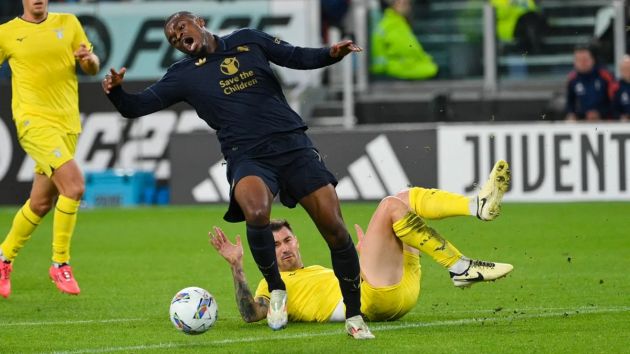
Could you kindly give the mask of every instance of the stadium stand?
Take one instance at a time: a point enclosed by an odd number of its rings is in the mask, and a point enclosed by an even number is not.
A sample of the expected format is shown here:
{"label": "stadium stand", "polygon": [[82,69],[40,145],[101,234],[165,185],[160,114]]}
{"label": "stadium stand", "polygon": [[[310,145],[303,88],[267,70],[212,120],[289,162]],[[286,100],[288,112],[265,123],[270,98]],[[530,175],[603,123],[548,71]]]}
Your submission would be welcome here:
{"label": "stadium stand", "polygon": [[[497,61],[499,80],[499,92],[489,94],[483,90],[483,21],[482,14],[483,0],[433,0],[416,2],[413,20],[413,28],[426,51],[432,55],[439,67],[439,76],[434,80],[423,82],[371,80],[369,91],[357,96],[355,109],[359,124],[407,122],[462,121],[517,121],[562,119],[563,94],[567,74],[572,69],[573,49],[577,44],[590,43],[593,39],[596,13],[603,7],[611,5],[609,0],[551,0],[539,1],[539,7],[547,19],[548,28],[542,42],[542,51],[536,54],[521,53],[515,44],[502,44],[497,47]],[[315,107],[312,113],[311,125],[335,124],[334,120],[317,120],[318,117],[340,116],[341,104],[336,98],[340,95],[334,92],[331,99]],[[604,63],[612,67],[613,63]]]}

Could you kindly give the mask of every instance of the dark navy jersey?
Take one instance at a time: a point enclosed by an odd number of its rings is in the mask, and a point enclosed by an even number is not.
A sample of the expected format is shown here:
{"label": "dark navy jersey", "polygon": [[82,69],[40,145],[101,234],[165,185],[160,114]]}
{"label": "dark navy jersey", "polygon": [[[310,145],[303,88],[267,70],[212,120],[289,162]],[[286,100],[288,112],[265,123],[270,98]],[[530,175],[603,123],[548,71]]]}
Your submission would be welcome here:
{"label": "dark navy jersey", "polygon": [[[290,108],[277,78],[270,67],[270,62],[293,69],[316,69],[335,63],[340,59],[330,57],[329,48],[306,48],[296,47],[258,30],[242,29],[223,37],[214,36],[218,45],[215,52],[201,57],[187,57],[172,65],[160,80],[140,93],[134,94],[127,93],[119,87],[112,89],[108,97],[124,117],[133,118],[149,114],[182,101],[189,103],[209,126],[216,130],[223,154],[226,158],[244,155],[251,156],[267,155],[312,146],[310,141],[303,132],[307,127],[297,113]],[[271,151],[261,146],[274,140],[275,147]],[[291,132],[291,139],[283,139],[284,134]]]}
{"label": "dark navy jersey", "polygon": [[613,98],[613,115],[615,118],[619,118],[623,115],[630,116],[630,83],[624,80],[620,80],[619,83],[618,89],[617,89]]}
{"label": "dark navy jersey", "polygon": [[614,78],[609,72],[603,69],[595,67],[591,72],[585,73],[579,73],[575,71],[570,73],[567,88],[567,101],[566,109],[567,113],[574,113],[580,118],[584,118],[588,111],[595,110],[599,112],[602,118],[607,118],[610,114],[610,107],[612,92],[615,86]]}

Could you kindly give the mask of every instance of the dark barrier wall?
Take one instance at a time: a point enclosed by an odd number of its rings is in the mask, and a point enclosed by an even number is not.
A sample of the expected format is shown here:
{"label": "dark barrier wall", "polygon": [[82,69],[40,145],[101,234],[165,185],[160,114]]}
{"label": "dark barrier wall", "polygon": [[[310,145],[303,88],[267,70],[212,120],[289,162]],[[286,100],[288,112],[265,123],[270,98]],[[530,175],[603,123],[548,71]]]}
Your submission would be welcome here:
{"label": "dark barrier wall", "polygon": [[[337,192],[342,200],[379,200],[387,195],[395,193],[411,185],[420,185],[435,188],[437,184],[436,139],[436,129],[428,130],[363,132],[359,131],[310,131],[309,133],[329,169],[334,173],[339,182]],[[210,136],[206,133],[198,134],[176,134],[172,136],[170,144],[171,168],[171,202],[177,204],[223,202],[228,200],[229,186],[225,176],[225,165],[214,135]]]}
{"label": "dark barrier wall", "polygon": [[[105,169],[117,167],[132,169],[138,168],[158,172],[161,180],[168,180],[169,176],[167,149],[169,135],[176,130],[187,131],[198,129],[207,129],[204,122],[198,119],[189,106],[182,104],[173,106],[169,110],[156,115],[136,120],[127,120],[120,117],[102,91],[100,83],[80,83],[80,108],[83,120],[83,130],[77,150],[77,160],[84,171],[101,171]],[[17,141],[11,110],[11,83],[4,80],[0,84],[0,205],[22,203],[27,197],[32,183],[33,165],[25,155]],[[147,87],[152,82],[136,82],[124,85],[126,89],[133,92]]]}

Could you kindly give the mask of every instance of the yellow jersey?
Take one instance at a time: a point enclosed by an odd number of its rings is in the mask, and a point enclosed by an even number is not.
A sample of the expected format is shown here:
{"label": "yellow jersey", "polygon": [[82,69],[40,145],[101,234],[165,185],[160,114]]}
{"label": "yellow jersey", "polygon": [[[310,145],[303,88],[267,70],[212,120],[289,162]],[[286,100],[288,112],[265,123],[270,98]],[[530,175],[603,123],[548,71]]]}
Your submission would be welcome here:
{"label": "yellow jersey", "polygon": [[[294,322],[327,322],[342,299],[342,295],[340,290],[338,281],[332,270],[318,265],[314,265],[289,272],[280,272],[282,279],[286,286],[287,292],[290,296],[287,309],[289,321]],[[270,298],[267,282],[263,279],[261,280],[255,293],[255,297],[261,297]],[[313,292],[314,284],[317,284],[316,288],[318,292]]]}
{"label": "yellow jersey", "polygon": [[[342,296],[337,278],[332,270],[318,265],[314,265],[290,272],[280,272],[281,277],[285,284],[288,296],[288,305],[287,309],[289,321],[296,322],[325,322],[329,321],[333,313],[342,300]],[[361,286],[361,312],[371,321],[389,321],[399,319],[412,310],[417,303],[420,292],[420,286],[421,272],[419,260],[419,255],[404,251],[403,275],[399,283],[393,285],[376,287],[363,280]],[[259,284],[254,297],[270,298],[267,282],[263,278]]]}
{"label": "yellow jersey", "polygon": [[0,26],[0,64],[8,60],[12,75],[12,103],[13,117],[20,138],[29,129],[37,127],[54,127],[71,134],[78,134],[81,130],[78,102],[78,86],[74,53],[83,42],[91,52],[92,46],[76,16],[62,13],[48,13],[47,19],[40,23],[31,23],[20,18],[16,18]]}

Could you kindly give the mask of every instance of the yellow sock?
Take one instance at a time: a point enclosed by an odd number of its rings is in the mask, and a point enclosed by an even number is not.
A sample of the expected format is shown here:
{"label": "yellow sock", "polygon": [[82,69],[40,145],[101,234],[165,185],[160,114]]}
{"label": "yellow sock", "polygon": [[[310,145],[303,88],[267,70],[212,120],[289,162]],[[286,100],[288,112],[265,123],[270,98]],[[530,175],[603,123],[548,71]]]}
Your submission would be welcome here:
{"label": "yellow sock", "polygon": [[449,242],[443,238],[432,228],[427,225],[422,218],[410,211],[407,215],[393,224],[393,229],[397,237],[406,244],[417,249],[433,258],[437,262],[443,266],[448,268],[455,264],[463,254]]}
{"label": "yellow sock", "polygon": [[33,212],[30,207],[30,198],[16,214],[13,220],[12,226],[7,236],[4,241],[0,246],[3,257],[9,261],[13,261],[17,255],[19,251],[30,238],[32,233],[40,223],[42,218]]}
{"label": "yellow sock", "polygon": [[453,216],[467,216],[472,215],[470,210],[471,198],[458,194],[436,189],[427,189],[419,187],[414,187],[409,190],[409,204],[411,209],[417,214],[423,218],[433,220]]}
{"label": "yellow sock", "polygon": [[76,223],[78,209],[79,211],[80,201],[73,200],[62,195],[60,195],[56,204],[54,213],[53,230],[53,245],[52,243],[53,252],[52,261],[58,263],[68,263],[70,256],[70,242]]}

